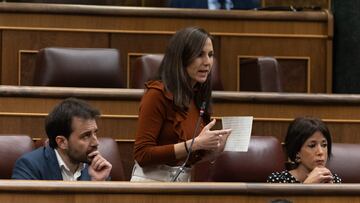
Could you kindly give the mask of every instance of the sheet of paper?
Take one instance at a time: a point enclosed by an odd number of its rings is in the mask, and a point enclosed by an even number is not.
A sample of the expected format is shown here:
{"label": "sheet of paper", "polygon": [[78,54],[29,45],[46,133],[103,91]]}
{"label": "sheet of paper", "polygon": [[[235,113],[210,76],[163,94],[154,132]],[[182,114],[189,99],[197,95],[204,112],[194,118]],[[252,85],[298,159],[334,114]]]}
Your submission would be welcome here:
{"label": "sheet of paper", "polygon": [[224,151],[233,151],[246,152],[248,149],[251,134],[253,118],[252,116],[239,116],[237,117],[222,117],[222,123],[223,129],[232,129],[232,131],[230,135],[227,140]]}

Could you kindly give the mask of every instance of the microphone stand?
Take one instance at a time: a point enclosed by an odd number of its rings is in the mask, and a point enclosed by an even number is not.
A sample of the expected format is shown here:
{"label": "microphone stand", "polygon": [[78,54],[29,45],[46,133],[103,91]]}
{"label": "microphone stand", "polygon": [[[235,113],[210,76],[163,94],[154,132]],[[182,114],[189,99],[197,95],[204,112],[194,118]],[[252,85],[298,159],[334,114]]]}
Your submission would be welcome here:
{"label": "microphone stand", "polygon": [[202,117],[203,117],[206,104],[206,103],[207,102],[203,101],[200,110],[200,115],[197,121],[194,133],[193,134],[191,143],[189,147],[187,156],[183,164],[180,166],[171,180],[171,182],[175,182],[179,176],[180,174],[184,172],[185,166],[187,163],[189,159],[192,152],[192,149],[195,138],[196,133],[197,135],[198,128],[199,128]]}

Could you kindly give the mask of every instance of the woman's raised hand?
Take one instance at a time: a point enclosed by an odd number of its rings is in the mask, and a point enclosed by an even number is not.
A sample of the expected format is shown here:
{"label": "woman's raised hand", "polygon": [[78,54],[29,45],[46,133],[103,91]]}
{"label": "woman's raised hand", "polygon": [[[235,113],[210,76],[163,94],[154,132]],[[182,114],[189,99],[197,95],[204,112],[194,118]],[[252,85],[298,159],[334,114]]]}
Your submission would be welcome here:
{"label": "woman's raised hand", "polygon": [[231,129],[213,130],[210,129],[215,125],[217,119],[213,119],[210,123],[205,126],[200,133],[195,139],[193,149],[196,150],[201,150],[199,149],[208,150],[216,150],[223,149],[228,136],[230,135],[231,131]]}

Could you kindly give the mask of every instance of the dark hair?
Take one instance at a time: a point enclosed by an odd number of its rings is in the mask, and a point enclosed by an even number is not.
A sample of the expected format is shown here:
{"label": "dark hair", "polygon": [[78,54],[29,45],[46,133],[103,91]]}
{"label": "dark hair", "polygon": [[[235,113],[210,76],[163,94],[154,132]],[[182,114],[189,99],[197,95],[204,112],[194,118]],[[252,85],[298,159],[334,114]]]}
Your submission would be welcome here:
{"label": "dark hair", "polygon": [[[289,126],[285,140],[285,145],[287,154],[290,160],[296,164],[295,160],[296,159],[296,155],[300,150],[303,145],[307,139],[313,135],[317,131],[321,132],[327,141],[328,154],[328,158],[330,158],[331,154],[332,145],[332,141],[330,133],[327,127],[320,119],[311,117],[298,117],[292,121]],[[298,166],[297,164],[295,168]]]}
{"label": "dark hair", "polygon": [[162,80],[167,91],[169,91],[173,94],[175,106],[183,110],[187,109],[192,99],[194,98],[196,106],[200,109],[202,102],[206,101],[206,114],[209,115],[210,113],[211,83],[211,72],[208,76],[207,79],[204,83],[195,85],[198,91],[195,94],[190,82],[191,80],[186,71],[187,66],[192,63],[194,59],[200,55],[208,38],[212,40],[211,36],[208,32],[201,28],[195,27],[188,27],[180,30],[171,38],[158,72],[157,79]]}
{"label": "dark hair", "polygon": [[49,114],[46,118],[45,123],[45,127],[46,133],[49,139],[49,143],[50,147],[55,148],[58,146],[55,140],[56,136],[62,135],[68,139],[72,131],[72,118],[77,117],[84,119],[96,119],[100,114],[100,112],[92,107],[84,101],[79,99],[73,98],[67,98],[56,106],[54,108]]}

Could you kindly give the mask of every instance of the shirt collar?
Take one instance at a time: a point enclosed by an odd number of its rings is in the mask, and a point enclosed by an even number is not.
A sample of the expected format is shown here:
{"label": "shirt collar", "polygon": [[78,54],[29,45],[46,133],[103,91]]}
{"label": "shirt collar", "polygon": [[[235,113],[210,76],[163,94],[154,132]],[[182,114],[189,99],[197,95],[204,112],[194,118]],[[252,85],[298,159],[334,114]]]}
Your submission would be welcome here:
{"label": "shirt collar", "polygon": [[[69,168],[63,160],[58,151],[56,150],[58,149],[54,149],[58,162],[59,166],[61,170],[62,174],[64,174],[64,172],[69,176],[73,176],[74,178],[75,179],[76,179],[81,176],[81,172],[85,167],[85,163],[80,163],[80,164],[78,168],[74,174],[72,174]],[[63,178],[64,179],[65,179],[64,175]]]}

